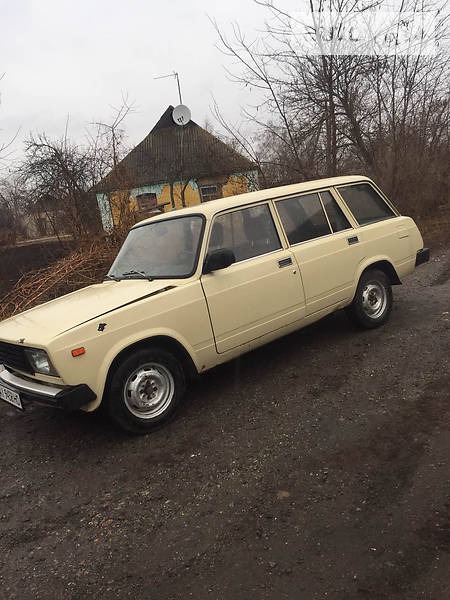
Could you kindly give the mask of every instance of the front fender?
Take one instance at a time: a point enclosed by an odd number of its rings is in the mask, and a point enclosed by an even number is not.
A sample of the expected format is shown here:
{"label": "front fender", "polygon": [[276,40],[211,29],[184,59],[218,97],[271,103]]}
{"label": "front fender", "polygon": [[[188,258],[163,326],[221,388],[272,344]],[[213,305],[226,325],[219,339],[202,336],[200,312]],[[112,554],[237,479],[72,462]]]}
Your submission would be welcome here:
{"label": "front fender", "polygon": [[108,352],[105,356],[98,374],[96,389],[97,391],[97,399],[86,408],[86,410],[93,410],[100,404],[105,388],[106,381],[112,364],[118,355],[135,345],[145,343],[151,344],[153,339],[159,337],[164,337],[173,340],[183,347],[191,359],[199,373],[201,367],[198,356],[194,349],[188,342],[187,339],[174,330],[167,328],[159,328],[139,332],[139,335],[131,335],[120,340],[110,348]]}

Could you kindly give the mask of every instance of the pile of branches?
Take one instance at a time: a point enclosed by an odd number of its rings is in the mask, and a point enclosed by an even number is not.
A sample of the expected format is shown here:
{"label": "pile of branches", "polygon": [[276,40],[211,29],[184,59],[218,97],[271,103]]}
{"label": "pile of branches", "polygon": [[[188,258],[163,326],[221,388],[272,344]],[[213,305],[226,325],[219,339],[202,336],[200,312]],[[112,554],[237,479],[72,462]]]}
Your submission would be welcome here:
{"label": "pile of branches", "polygon": [[109,240],[101,240],[79,248],[66,257],[47,267],[34,272],[24,274],[4,297],[0,299],[0,320],[2,320],[47,301],[85,286],[101,281],[108,270],[118,250],[117,246]]}

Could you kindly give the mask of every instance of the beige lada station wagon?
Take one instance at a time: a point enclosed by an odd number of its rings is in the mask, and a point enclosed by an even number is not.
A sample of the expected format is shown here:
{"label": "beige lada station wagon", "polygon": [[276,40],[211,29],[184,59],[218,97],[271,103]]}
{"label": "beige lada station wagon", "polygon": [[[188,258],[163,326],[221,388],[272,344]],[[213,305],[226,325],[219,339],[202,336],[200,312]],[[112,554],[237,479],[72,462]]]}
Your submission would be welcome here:
{"label": "beige lada station wagon", "polygon": [[14,316],[0,324],[0,398],[21,410],[30,401],[58,407],[94,411],[102,404],[111,418],[127,431],[142,433],[155,429],[173,415],[183,396],[187,380],[250,350],[311,323],[336,310],[344,309],[359,326],[370,329],[386,323],[392,307],[392,285],[396,285],[419,264],[430,259],[414,220],[400,214],[372,181],[362,176],[346,176],[263,190],[218,200],[150,218],[133,226],[103,283],[87,287]]}

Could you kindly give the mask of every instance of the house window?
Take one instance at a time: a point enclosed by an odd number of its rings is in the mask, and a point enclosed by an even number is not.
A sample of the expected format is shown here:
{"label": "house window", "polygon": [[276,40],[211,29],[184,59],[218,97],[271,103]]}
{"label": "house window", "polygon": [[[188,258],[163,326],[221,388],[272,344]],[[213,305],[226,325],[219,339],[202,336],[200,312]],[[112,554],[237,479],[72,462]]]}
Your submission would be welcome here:
{"label": "house window", "polygon": [[157,197],[156,193],[145,193],[137,196],[138,210],[141,212],[148,211],[157,207]]}
{"label": "house window", "polygon": [[222,198],[222,190],[220,185],[215,184],[213,185],[204,185],[199,187],[200,192],[201,202],[205,202],[217,199]]}

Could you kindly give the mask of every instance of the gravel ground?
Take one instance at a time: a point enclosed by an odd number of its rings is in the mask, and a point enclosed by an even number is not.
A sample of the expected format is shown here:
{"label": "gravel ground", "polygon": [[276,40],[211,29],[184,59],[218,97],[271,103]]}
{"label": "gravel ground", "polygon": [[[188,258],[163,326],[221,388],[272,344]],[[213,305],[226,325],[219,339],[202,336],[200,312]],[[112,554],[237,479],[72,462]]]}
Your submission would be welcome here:
{"label": "gravel ground", "polygon": [[361,332],[350,326],[344,314],[337,313],[316,324],[212,371],[192,386],[178,418],[157,433],[144,437],[126,437],[99,416],[65,413],[34,407],[21,414],[2,402],[0,407],[1,465],[0,512],[0,586],[2,598],[35,599],[71,598],[220,599],[406,599],[448,600],[450,596],[450,545],[449,274],[450,252],[441,250],[394,291],[395,304],[390,323],[377,331]]}

